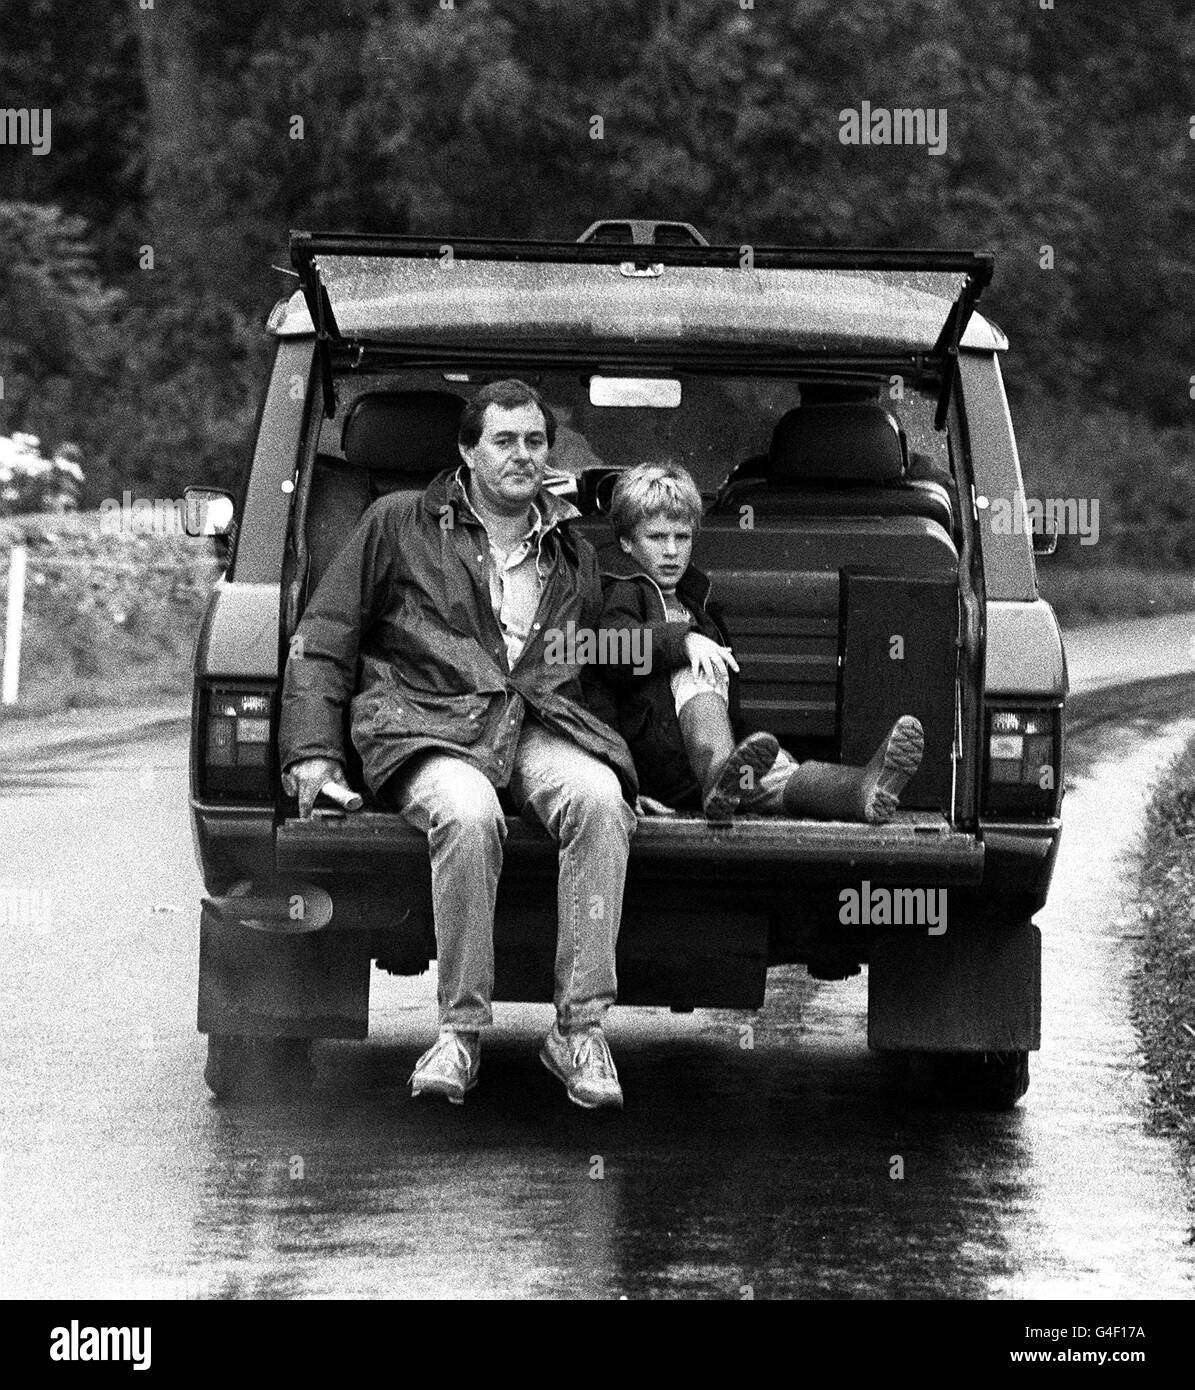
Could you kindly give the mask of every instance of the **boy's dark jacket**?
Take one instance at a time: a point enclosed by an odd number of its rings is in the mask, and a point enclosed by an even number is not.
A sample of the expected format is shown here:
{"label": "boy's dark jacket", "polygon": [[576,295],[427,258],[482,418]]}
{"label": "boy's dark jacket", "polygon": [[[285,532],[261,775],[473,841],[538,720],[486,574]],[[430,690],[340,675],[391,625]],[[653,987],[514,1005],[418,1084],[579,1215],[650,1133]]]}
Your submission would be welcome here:
{"label": "boy's dark jacket", "polygon": [[[631,749],[642,793],[673,806],[700,805],[700,791],[685,750],[670,683],[673,672],[689,664],[683,639],[694,630],[721,644],[729,645],[721,612],[710,601],[711,580],[691,563],[677,585],[677,599],[692,614],[693,624],[667,620],[661,589],[616,542],[599,548],[598,559],[603,591],[600,629],[646,629],[640,652],[650,652],[650,671],[637,673],[633,665],[586,666],[586,696],[591,708],[621,733]],[[737,710],[737,682],[731,674],[731,714]]]}

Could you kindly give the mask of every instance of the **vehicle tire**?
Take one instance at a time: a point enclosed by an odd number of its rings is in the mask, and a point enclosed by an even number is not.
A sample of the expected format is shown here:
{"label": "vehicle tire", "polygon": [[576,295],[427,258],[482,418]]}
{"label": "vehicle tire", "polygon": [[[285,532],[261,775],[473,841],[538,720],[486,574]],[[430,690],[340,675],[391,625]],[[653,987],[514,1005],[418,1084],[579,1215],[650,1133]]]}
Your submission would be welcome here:
{"label": "vehicle tire", "polygon": [[984,1110],[1003,1111],[1012,1109],[1028,1090],[1030,1079],[1028,1051],[1009,1051],[966,1055],[962,1080],[962,1101]]}
{"label": "vehicle tire", "polygon": [[216,1100],[266,1100],[298,1095],[309,1089],[314,1077],[312,1058],[312,1040],[307,1038],[261,1038],[209,1033],[207,1060],[204,1073],[205,1081]]}
{"label": "vehicle tire", "polygon": [[966,1109],[1005,1111],[1013,1108],[1029,1087],[1029,1055],[1027,1050],[978,1053],[928,1053],[910,1054],[907,1077],[914,1092],[925,1101]]}

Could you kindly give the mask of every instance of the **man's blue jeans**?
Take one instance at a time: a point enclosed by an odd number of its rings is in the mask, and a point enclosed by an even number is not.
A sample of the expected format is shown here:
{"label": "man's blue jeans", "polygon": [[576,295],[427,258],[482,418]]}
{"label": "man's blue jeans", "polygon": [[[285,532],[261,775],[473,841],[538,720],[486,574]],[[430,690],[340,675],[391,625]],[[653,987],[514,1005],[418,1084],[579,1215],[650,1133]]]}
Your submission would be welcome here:
{"label": "man's blue jeans", "polygon": [[[637,821],[613,770],[568,740],[527,719],[516,751],[509,791],[517,809],[539,821],[559,844],[558,931],[555,964],[555,1007],[562,1032],[600,1022],[616,996],[615,956],[630,839]],[[507,825],[494,786],[474,765],[454,755],[429,753],[396,778],[390,799],[406,820],[428,836],[438,963],[440,1026],[469,1032],[491,1025],[494,973],[493,918]]]}

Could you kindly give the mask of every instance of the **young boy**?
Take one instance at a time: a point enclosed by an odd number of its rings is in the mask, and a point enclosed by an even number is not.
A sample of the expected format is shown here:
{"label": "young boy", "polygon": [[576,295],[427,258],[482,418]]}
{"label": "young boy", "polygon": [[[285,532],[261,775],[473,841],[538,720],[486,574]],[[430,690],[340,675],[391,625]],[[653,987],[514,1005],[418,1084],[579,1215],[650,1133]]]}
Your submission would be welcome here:
{"label": "young boy", "polygon": [[710,579],[689,562],[703,507],[694,479],[679,465],[646,463],[621,474],[614,490],[609,514],[618,546],[612,560],[604,551],[602,629],[646,630],[630,642],[611,641],[607,650],[650,652],[650,664],[592,667],[600,679],[590,682],[596,708],[623,734],[634,756],[642,794],[677,808],[700,804],[707,818],[725,822],[740,808],[757,813],[880,823],[891,818],[901,792],[920,764],[924,734],[917,718],[902,715],[864,768],[808,761],[798,764],[769,733],[756,733],[735,744],[730,719],[730,673],[739,669],[718,611],[710,602]]}

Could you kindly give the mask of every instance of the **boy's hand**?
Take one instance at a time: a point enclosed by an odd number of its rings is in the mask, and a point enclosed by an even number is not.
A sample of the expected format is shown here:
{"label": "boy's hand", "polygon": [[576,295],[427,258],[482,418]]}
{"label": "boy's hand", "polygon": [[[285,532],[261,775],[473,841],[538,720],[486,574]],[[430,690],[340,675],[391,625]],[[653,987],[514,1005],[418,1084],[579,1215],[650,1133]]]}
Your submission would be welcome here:
{"label": "boy's hand", "polygon": [[700,633],[690,632],[684,639],[684,650],[690,661],[693,679],[705,678],[713,683],[719,678],[728,678],[728,666],[737,673],[740,669],[729,647],[720,645]]}

